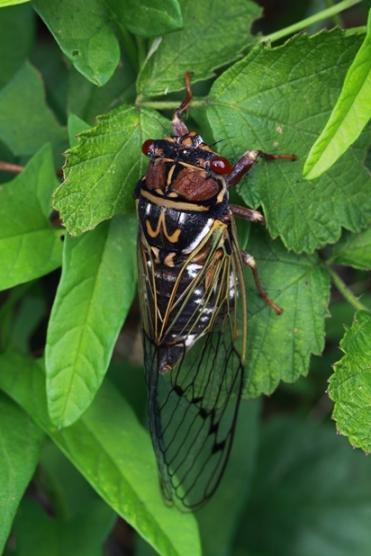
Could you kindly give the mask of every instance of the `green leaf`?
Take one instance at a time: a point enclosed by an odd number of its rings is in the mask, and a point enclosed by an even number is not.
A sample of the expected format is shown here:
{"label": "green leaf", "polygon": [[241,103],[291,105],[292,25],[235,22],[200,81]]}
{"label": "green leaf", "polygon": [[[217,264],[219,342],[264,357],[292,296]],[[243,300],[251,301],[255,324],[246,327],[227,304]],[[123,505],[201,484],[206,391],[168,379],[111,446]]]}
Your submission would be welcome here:
{"label": "green leaf", "polygon": [[[0,513],[1,517],[0,524],[0,553],[3,554],[3,549],[7,540],[18,505],[28,484],[31,479],[37,464],[44,434],[37,428],[26,414],[5,396],[1,394],[0,399]],[[0,364],[0,373],[4,370]]]}
{"label": "green leaf", "polygon": [[183,23],[182,12],[178,0],[126,0],[124,3],[119,0],[105,0],[119,24],[123,24],[130,32],[136,35],[147,38],[162,35],[181,28]]}
{"label": "green leaf", "polygon": [[32,155],[47,142],[52,143],[55,153],[60,153],[64,148],[66,140],[66,132],[58,123],[54,115],[46,105],[43,85],[39,73],[27,61],[7,85],[0,90],[0,139],[5,142],[15,155]]}
{"label": "green leaf", "polygon": [[[31,48],[34,36],[34,21],[32,8],[28,5],[23,6],[18,6],[0,10],[0,57],[1,63],[0,84],[0,88],[4,86],[13,76],[20,67],[25,61]],[[17,37],[16,42],[13,37]]]}
{"label": "green leaf", "polygon": [[[31,53],[30,61],[42,76],[46,93],[46,99],[47,103],[56,115],[60,122],[65,123],[66,119],[66,110],[68,83],[68,78],[71,71],[77,73],[70,64],[67,64],[65,57],[52,37],[48,37],[47,48],[44,41],[36,41]],[[81,76],[81,79],[88,83],[86,79]]]}
{"label": "green leaf", "polygon": [[153,137],[162,137],[169,123],[156,112],[148,110],[138,110],[132,106],[122,106],[98,119],[98,125],[80,134],[78,145],[67,152],[67,158],[64,170],[65,182],[57,189],[54,199],[54,207],[60,212],[67,230],[73,235],[95,228],[99,223],[121,212],[131,211],[134,206],[134,189],[136,182],[143,173],[148,161],[141,153],[141,145],[145,139]]}
{"label": "green leaf", "polygon": [[15,556],[58,556],[62,555],[75,556],[101,556],[103,552],[103,544],[112,528],[115,518],[114,513],[103,502],[96,500],[92,501],[84,514],[69,520],[58,519],[48,515],[35,500],[24,499],[14,524],[13,536],[16,546]]}
{"label": "green leaf", "polygon": [[28,412],[39,426],[45,430],[57,445],[111,507],[130,524],[163,556],[201,556],[196,520],[192,514],[182,514],[178,510],[166,506],[160,492],[157,468],[151,443],[148,434],[140,424],[131,409],[112,386],[106,381],[98,396],[85,415],[75,424],[59,432],[53,428],[48,418],[42,364],[15,354],[0,355],[0,386]]}
{"label": "green leaf", "polygon": [[348,265],[361,270],[371,270],[371,228],[369,228],[358,234],[348,234],[337,243],[332,254],[331,259],[338,264]]}
{"label": "green leaf", "polygon": [[11,6],[18,4],[20,4],[30,1],[28,0],[0,0],[0,8],[4,7]]}
{"label": "green leaf", "polygon": [[348,436],[350,442],[353,446],[361,448],[367,452],[371,452],[371,421],[369,409],[371,401],[371,369],[370,365],[371,357],[371,315],[366,312],[357,312],[352,325],[346,333],[341,342],[340,346],[345,355],[335,364],[334,373],[330,379],[328,392],[330,397],[334,402],[333,417],[336,421],[338,430],[343,434]]}
{"label": "green leaf", "polygon": [[253,40],[249,30],[253,21],[260,15],[261,11],[257,5],[249,0],[231,0],[227,3],[223,0],[200,0],[196,5],[188,0],[180,0],[184,21],[183,29],[162,37],[161,42],[152,49],[138,77],[137,91],[147,97],[166,94],[173,91],[178,91],[184,89],[184,73],[192,70],[192,83],[212,77],[215,69],[227,64],[238,58],[242,50]]}
{"label": "green leaf", "polygon": [[260,46],[218,78],[211,89],[209,116],[215,139],[223,139],[221,146],[222,153],[237,160],[247,149],[260,149],[269,153],[295,153],[299,158],[297,162],[279,161],[261,161],[242,183],[239,190],[245,202],[253,206],[262,205],[272,238],[280,236],[287,247],[297,252],[311,252],[320,247],[338,241],[343,227],[351,231],[359,231],[369,223],[371,214],[371,178],[364,165],[365,152],[368,141],[365,135],[334,166],[331,170],[319,179],[309,182],[302,177],[302,164],[315,138],[322,128],[338,95],[345,74],[359,46],[360,40],[357,36],[344,37],[340,30],[323,32],[312,37],[298,36],[282,46],[275,48]]}
{"label": "green leaf", "polygon": [[97,229],[78,238],[67,237],[65,243],[62,274],[49,322],[46,349],[47,389],[49,413],[52,421],[57,427],[67,426],[77,420],[90,404],[101,384],[107,370],[117,337],[128,312],[136,289],[136,257],[135,253],[136,223],[134,219],[121,217],[101,225]]}
{"label": "green leaf", "polygon": [[76,71],[71,69],[68,80],[68,95],[67,104],[68,112],[76,114],[91,124],[95,123],[97,115],[102,114],[123,103],[134,103],[135,95],[134,76],[128,64],[123,67],[119,66],[116,70],[112,77],[104,86],[100,87],[95,86]]}
{"label": "green leaf", "polygon": [[0,290],[12,287],[18,284],[29,281],[52,271],[61,264],[62,246],[60,238],[60,231],[52,227],[48,218],[50,211],[50,199],[54,188],[57,182],[55,174],[50,146],[45,146],[35,155],[22,172],[10,182],[0,187],[0,250],[1,254],[0,277]]}
{"label": "green leaf", "polygon": [[328,313],[330,282],[328,275],[320,266],[318,256],[297,255],[286,251],[279,241],[272,242],[262,231],[254,228],[246,248],[255,257],[261,280],[270,297],[285,311],[279,316],[259,297],[249,269],[245,271],[247,276],[249,316],[248,332],[247,365],[248,381],[245,396],[255,397],[263,393],[270,394],[277,386],[280,380],[293,383],[301,375],[307,374],[311,354],[320,354],[324,348],[325,318]]}
{"label": "green leaf", "polygon": [[230,457],[222,482],[216,493],[206,507],[200,510],[197,514],[200,527],[203,550],[203,556],[224,556],[231,553],[231,546],[242,511],[252,487],[251,483],[256,462],[258,443],[258,429],[260,405],[258,401],[244,401],[241,405],[239,412],[237,426]]}
{"label": "green leaf", "polygon": [[371,9],[369,15],[367,34],[346,75],[342,89],[325,127],[311,149],[304,165],[303,175],[308,179],[313,179],[318,177],[329,169],[346,151],[357,139],[370,119],[371,115]]}
{"label": "green leaf", "polygon": [[71,61],[79,72],[93,83],[100,86],[105,84],[111,77],[120,60],[120,47],[101,0],[86,0],[82,3],[78,3],[74,0],[61,0],[57,2],[51,2],[47,0],[33,0],[34,7],[49,29],[63,52]]}
{"label": "green leaf", "polygon": [[81,132],[86,130],[90,128],[89,124],[88,124],[82,119],[78,116],[74,114],[69,114],[68,121],[68,127],[69,143],[71,147],[75,146],[78,141],[78,136]]}
{"label": "green leaf", "polygon": [[234,554],[246,554],[258,556],[347,556],[351,554],[365,556],[371,552],[371,540],[369,529],[371,514],[371,468],[369,460],[359,453],[354,452],[344,440],[336,436],[331,428],[306,421],[296,421],[291,419],[276,419],[268,424],[262,432],[260,448],[252,484],[252,491],[244,517],[241,521]]}

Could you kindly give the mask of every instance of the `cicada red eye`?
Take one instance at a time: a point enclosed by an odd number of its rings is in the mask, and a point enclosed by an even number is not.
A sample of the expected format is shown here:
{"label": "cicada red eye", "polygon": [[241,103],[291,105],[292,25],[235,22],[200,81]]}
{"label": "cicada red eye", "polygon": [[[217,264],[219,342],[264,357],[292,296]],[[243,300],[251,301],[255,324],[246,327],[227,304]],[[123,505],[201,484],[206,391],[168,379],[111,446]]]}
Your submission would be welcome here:
{"label": "cicada red eye", "polygon": [[151,139],[147,139],[142,145],[142,151],[146,156],[150,156],[153,152],[154,146],[154,141]]}
{"label": "cicada red eye", "polygon": [[210,163],[210,167],[212,171],[218,174],[226,174],[230,173],[232,169],[232,165],[228,160],[223,157],[219,156],[217,156],[212,159]]}

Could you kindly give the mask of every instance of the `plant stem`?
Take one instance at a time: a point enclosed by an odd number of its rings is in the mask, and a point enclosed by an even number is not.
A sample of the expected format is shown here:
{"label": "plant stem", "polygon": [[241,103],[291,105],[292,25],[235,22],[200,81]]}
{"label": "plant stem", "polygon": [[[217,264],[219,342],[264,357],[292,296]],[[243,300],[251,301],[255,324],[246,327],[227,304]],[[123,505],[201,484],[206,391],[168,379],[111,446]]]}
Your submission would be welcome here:
{"label": "plant stem", "polygon": [[[149,108],[160,110],[174,110],[179,107],[180,101],[143,101],[139,98],[137,99],[137,103],[140,107],[144,107]],[[207,98],[194,98],[192,101],[192,107],[202,107],[207,106]]]}
{"label": "plant stem", "polygon": [[359,300],[335,271],[331,267],[326,267],[331,277],[334,284],[337,289],[343,296],[356,310],[360,310],[370,312],[368,308],[362,303]]}
{"label": "plant stem", "polygon": [[[335,25],[342,26],[342,20],[339,14],[334,14],[332,17],[333,21]],[[335,5],[335,1],[333,0],[325,0],[325,2],[328,8],[330,8]]]}
{"label": "plant stem", "polygon": [[317,22],[330,18],[355,5],[361,2],[363,0],[343,0],[343,1],[317,13],[296,23],[265,36],[258,38],[259,43],[268,41],[273,42],[288,36],[296,32],[300,31]]}
{"label": "plant stem", "polygon": [[19,173],[23,171],[24,167],[20,165],[6,162],[4,161],[0,161],[0,171],[2,171],[14,173]]}

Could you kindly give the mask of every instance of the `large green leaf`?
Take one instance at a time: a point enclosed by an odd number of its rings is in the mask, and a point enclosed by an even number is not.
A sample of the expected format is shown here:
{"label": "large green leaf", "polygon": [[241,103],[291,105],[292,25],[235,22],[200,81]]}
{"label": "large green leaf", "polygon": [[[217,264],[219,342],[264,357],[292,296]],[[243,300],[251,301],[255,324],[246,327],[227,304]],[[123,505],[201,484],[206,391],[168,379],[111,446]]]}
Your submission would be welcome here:
{"label": "large green leaf", "polygon": [[192,82],[203,80],[214,76],[214,70],[235,60],[252,39],[249,29],[252,23],[260,14],[260,10],[255,3],[248,0],[231,0],[227,3],[223,0],[203,0],[196,3],[189,0],[181,0],[180,4],[183,12],[184,25],[182,30],[164,36],[159,44],[150,53],[139,75],[137,86],[138,92],[146,96],[154,96],[184,89],[184,72],[193,71]]}
{"label": "large green leaf", "polygon": [[0,138],[11,150],[15,155],[32,155],[47,142],[52,143],[56,153],[61,153],[66,143],[66,131],[58,123],[53,113],[46,105],[43,85],[39,73],[27,61],[7,85],[0,90]]}
{"label": "large green leaf", "polygon": [[0,186],[0,289],[6,289],[46,274],[61,265],[62,246],[60,238],[60,231],[52,227],[48,218],[50,211],[50,201],[53,190],[57,182],[54,169],[51,150],[49,146],[44,146],[32,159],[21,174],[5,185]]}
{"label": "large green leaf", "polygon": [[[8,82],[23,63],[28,55],[33,41],[34,33],[33,11],[30,5],[12,7],[0,10],[0,63],[1,67],[0,76],[0,88]],[[18,41],[13,41],[16,35]]]}
{"label": "large green leaf", "polygon": [[352,231],[359,231],[368,224],[371,214],[371,177],[364,166],[366,135],[358,142],[322,178],[309,182],[302,177],[302,164],[315,138],[323,127],[336,100],[346,72],[360,44],[359,36],[345,37],[341,31],[335,30],[310,37],[300,36],[277,48],[260,46],[218,78],[212,87],[208,113],[215,139],[223,139],[220,148],[224,154],[236,159],[248,149],[261,149],[267,152],[282,153],[295,153],[300,159],[296,162],[281,161],[269,162],[262,161],[241,184],[240,192],[246,203],[256,206],[262,204],[270,233],[274,237],[280,236],[286,246],[298,252],[310,252],[328,243],[333,243],[339,239],[342,227]]}
{"label": "large green leaf", "polygon": [[87,233],[78,238],[67,237],[65,243],[62,274],[48,326],[46,355],[48,408],[52,422],[59,427],[67,426],[76,421],[91,403],[105,376],[117,337],[128,312],[136,289],[135,220],[130,217],[120,217],[99,226],[96,230]]}
{"label": "large green leaf", "polygon": [[67,159],[65,169],[65,182],[57,189],[54,199],[54,206],[60,212],[66,227],[73,236],[96,227],[98,223],[124,211],[132,211],[134,204],[133,194],[135,183],[143,173],[147,160],[141,153],[141,145],[145,139],[153,137],[163,137],[169,123],[156,112],[147,110],[138,110],[133,106],[122,106],[99,118],[97,126],[80,134],[78,145],[67,151]]}
{"label": "large green leaf", "polygon": [[178,0],[126,0],[124,3],[119,0],[105,0],[116,20],[119,25],[123,25],[132,33],[147,38],[161,35],[181,28],[183,23],[182,12]]}
{"label": "large green leaf", "polygon": [[48,27],[64,53],[84,76],[96,85],[103,85],[109,80],[118,64],[120,59],[120,47],[112,27],[107,18],[103,3],[99,0],[86,0],[82,3],[78,3],[74,0],[60,0],[54,3],[47,0],[33,0],[33,5]]}
{"label": "large green leaf", "polygon": [[108,504],[129,523],[163,556],[199,556],[201,552],[197,525],[193,514],[182,514],[178,510],[166,506],[160,493],[158,475],[153,450],[148,434],[139,423],[132,410],[113,387],[106,382],[94,402],[84,416],[75,424],[59,432],[53,427],[48,417],[42,364],[16,354],[7,354],[0,357],[0,387],[29,413],[37,424],[47,433]]}
{"label": "large green leaf", "polygon": [[268,424],[262,432],[261,443],[252,483],[252,491],[244,517],[241,521],[234,554],[247,554],[257,556],[347,556],[351,555],[365,556],[371,553],[371,539],[369,526],[371,517],[371,468],[369,460],[359,453],[355,452],[327,426],[291,419],[277,419]]}
{"label": "large green leaf", "polygon": [[331,259],[338,264],[348,265],[358,269],[367,270],[371,270],[371,228],[369,228],[358,234],[348,234],[337,243],[332,254]]}
{"label": "large green leaf", "polygon": [[364,312],[359,312],[355,316],[352,326],[346,333],[341,343],[341,348],[344,353],[344,357],[334,366],[334,373],[330,379],[329,386],[329,396],[335,403],[333,414],[338,430],[343,434],[347,435],[352,445],[361,448],[367,452],[371,452],[371,418],[369,409],[371,402],[371,314]]}
{"label": "large green leaf", "polygon": [[330,168],[336,161],[354,142],[359,136],[371,117],[371,11],[370,9],[367,34],[346,75],[340,95],[325,127],[311,149],[304,166],[304,176],[308,179],[314,179]]}
{"label": "large green leaf", "polygon": [[254,396],[271,393],[281,380],[292,382],[308,372],[311,353],[320,354],[324,346],[325,320],[328,310],[330,284],[328,275],[321,267],[317,256],[298,255],[286,251],[279,241],[272,241],[255,227],[246,248],[256,259],[262,282],[272,299],[284,309],[283,315],[278,316],[259,297],[249,269],[247,271],[249,318],[247,360],[248,381],[245,396]]}
{"label": "large green leaf", "polygon": [[[10,400],[1,393],[0,400],[0,525],[0,553],[3,554],[3,549],[11,529],[13,519],[16,513],[18,505],[28,484],[31,479],[37,464],[43,438],[43,434],[27,415]],[[3,370],[0,363],[0,375]]]}

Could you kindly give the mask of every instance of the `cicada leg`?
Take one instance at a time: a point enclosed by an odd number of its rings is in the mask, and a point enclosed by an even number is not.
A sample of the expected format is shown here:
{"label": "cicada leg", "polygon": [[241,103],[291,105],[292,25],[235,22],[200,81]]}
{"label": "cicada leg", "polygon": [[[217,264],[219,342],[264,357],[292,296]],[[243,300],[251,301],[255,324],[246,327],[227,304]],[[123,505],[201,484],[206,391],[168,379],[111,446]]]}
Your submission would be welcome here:
{"label": "cicada leg", "polygon": [[255,164],[259,158],[262,158],[269,161],[282,159],[294,161],[298,159],[295,154],[271,154],[258,150],[252,150],[244,153],[244,155],[234,164],[232,169],[227,178],[227,183],[229,187],[238,184],[241,180],[250,170]]}
{"label": "cicada leg", "polygon": [[172,120],[172,127],[173,135],[180,137],[189,133],[188,128],[182,119],[182,115],[189,107],[192,101],[193,96],[190,81],[191,76],[191,72],[186,72],[184,76],[185,83],[186,89],[186,96],[180,105],[175,111]]}
{"label": "cicada leg", "polygon": [[241,251],[241,256],[243,263],[251,269],[256,286],[260,296],[268,306],[269,306],[279,315],[283,314],[283,309],[277,305],[274,301],[271,300],[261,284],[261,282],[254,257],[246,252]]}
{"label": "cicada leg", "polygon": [[256,222],[263,223],[264,223],[264,217],[259,211],[238,205],[230,204],[232,205],[229,205],[231,210],[233,214],[248,221],[256,223]]}

